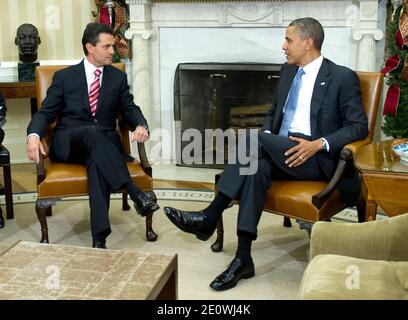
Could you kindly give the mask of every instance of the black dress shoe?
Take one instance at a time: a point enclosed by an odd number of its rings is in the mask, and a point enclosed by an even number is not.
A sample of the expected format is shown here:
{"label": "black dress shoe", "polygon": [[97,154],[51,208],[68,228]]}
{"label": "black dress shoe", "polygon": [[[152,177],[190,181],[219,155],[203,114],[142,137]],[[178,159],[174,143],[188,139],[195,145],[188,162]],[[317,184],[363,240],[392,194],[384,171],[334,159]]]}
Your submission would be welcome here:
{"label": "black dress shoe", "polygon": [[209,239],[214,232],[216,225],[212,226],[208,226],[207,217],[202,211],[194,212],[184,211],[169,207],[165,207],[164,211],[166,215],[177,227],[183,231],[190,233],[195,234],[198,239],[205,241]]}
{"label": "black dress shoe", "polygon": [[154,212],[160,208],[157,204],[147,197],[147,195],[143,193],[142,193],[138,195],[136,202],[134,202],[134,207],[138,214],[142,216],[143,217],[147,216],[149,214]]}
{"label": "black dress shoe", "polygon": [[94,241],[92,247],[94,248],[107,249],[106,244],[106,242],[104,241]]}
{"label": "black dress shoe", "polygon": [[251,258],[250,262],[244,263],[240,258],[235,258],[230,264],[227,269],[213,280],[210,285],[211,288],[217,291],[221,291],[229,289],[236,286],[236,285],[241,278],[247,279],[253,277],[255,274],[254,264]]}
{"label": "black dress shoe", "polygon": [[0,228],[3,228],[5,226],[5,222],[3,216],[2,217],[1,207],[0,209]]}

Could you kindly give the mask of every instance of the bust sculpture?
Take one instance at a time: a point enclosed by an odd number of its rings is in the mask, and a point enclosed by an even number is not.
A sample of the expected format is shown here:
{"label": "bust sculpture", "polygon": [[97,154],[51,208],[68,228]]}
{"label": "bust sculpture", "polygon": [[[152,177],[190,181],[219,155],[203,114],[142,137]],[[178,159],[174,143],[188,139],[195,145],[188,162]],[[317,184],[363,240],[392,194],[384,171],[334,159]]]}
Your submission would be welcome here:
{"label": "bust sculpture", "polygon": [[18,65],[18,71],[19,81],[35,81],[35,68],[40,64],[37,62],[38,51],[38,47],[41,42],[39,35],[38,30],[34,25],[27,23],[18,26],[16,37],[15,40],[15,44],[18,46],[20,63]]}
{"label": "bust sculpture", "polygon": [[41,42],[39,35],[38,30],[35,26],[31,24],[26,23],[19,26],[17,30],[17,34],[15,39],[15,43],[18,47],[19,53],[19,58],[21,62],[26,63],[31,63],[37,60],[38,47]]}

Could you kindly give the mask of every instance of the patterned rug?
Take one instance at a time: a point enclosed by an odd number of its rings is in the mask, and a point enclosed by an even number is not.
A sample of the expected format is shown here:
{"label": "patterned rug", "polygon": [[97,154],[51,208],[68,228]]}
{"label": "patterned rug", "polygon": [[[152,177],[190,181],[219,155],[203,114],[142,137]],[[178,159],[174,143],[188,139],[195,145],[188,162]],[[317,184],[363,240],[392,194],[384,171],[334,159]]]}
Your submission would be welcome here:
{"label": "patterned rug", "polygon": [[[293,228],[282,227],[282,217],[274,214],[263,214],[258,229],[258,239],[253,243],[252,254],[256,269],[256,277],[241,281],[237,287],[223,292],[215,292],[207,286],[218,274],[224,271],[234,256],[237,244],[236,225],[238,205],[224,211],[224,251],[214,254],[210,249],[211,244],[215,239],[215,235],[206,242],[197,240],[194,236],[180,231],[167,219],[162,210],[165,205],[191,211],[203,209],[213,197],[212,191],[157,189],[156,192],[161,209],[154,214],[153,228],[159,236],[157,242],[146,242],[145,237],[145,221],[133,211],[122,211],[120,194],[112,196],[110,211],[110,219],[112,232],[107,241],[108,248],[114,249],[164,254],[177,254],[179,263],[178,286],[180,299],[197,299],[210,300],[225,299],[229,300],[272,299],[297,299],[299,285],[308,261],[309,239],[308,234],[293,221]],[[87,199],[82,198],[59,201],[53,209],[53,216],[48,218],[50,243],[87,247],[91,245],[89,218],[89,205]],[[6,220],[6,227],[0,230],[0,254],[20,240],[38,242],[41,237],[40,226],[35,213],[34,204],[37,195],[25,193],[14,196],[15,220]],[[350,209],[339,214],[332,222],[356,221],[356,211]]]}
{"label": "patterned rug", "polygon": [[[203,190],[175,189],[155,189],[156,197],[157,195],[158,200],[190,201],[199,202],[211,202],[214,197],[213,191]],[[338,213],[332,218],[340,221],[351,222],[358,222],[357,212],[355,208],[348,208]],[[36,193],[21,193],[13,195],[13,199],[14,203],[31,203],[36,201]],[[88,197],[77,197],[73,198],[64,199],[61,201],[69,201],[86,200]],[[380,211],[377,215],[377,219],[381,219],[386,218],[385,214]],[[110,199],[120,199],[122,195],[118,194],[113,194]],[[0,199],[0,205],[4,205],[4,195]]]}

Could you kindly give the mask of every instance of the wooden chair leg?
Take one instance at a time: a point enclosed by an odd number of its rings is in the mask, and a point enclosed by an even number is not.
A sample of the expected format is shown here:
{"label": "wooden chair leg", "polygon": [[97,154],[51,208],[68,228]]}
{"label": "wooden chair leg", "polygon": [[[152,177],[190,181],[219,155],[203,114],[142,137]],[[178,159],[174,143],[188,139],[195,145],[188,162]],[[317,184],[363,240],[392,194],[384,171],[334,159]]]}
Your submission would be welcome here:
{"label": "wooden chair leg", "polygon": [[288,217],[284,217],[283,222],[283,226],[286,227],[292,227],[291,219]]}
{"label": "wooden chair leg", "polygon": [[123,191],[122,194],[122,209],[123,211],[127,211],[130,210],[130,207],[128,203],[128,193],[125,191]]}
{"label": "wooden chair leg", "polygon": [[147,241],[152,242],[156,241],[158,237],[158,235],[153,231],[152,226],[152,221],[153,213],[152,213],[148,215],[147,214],[145,222],[146,226],[146,237]]}
{"label": "wooden chair leg", "polygon": [[358,222],[361,223],[363,222],[376,220],[377,209],[377,205],[375,201],[366,197],[368,198],[362,198],[358,201],[356,206],[357,208],[358,218]]}
{"label": "wooden chair leg", "polygon": [[52,203],[50,202],[45,202],[42,200],[37,200],[35,209],[36,209],[37,216],[41,226],[41,230],[42,236],[40,243],[49,243],[48,230],[48,228],[46,218],[46,212],[49,207],[51,207]]}
{"label": "wooden chair leg", "polygon": [[52,205],[51,205],[47,207],[45,213],[46,211],[46,216],[49,217],[53,216],[52,215]]}
{"label": "wooden chair leg", "polygon": [[217,235],[216,240],[211,246],[211,250],[214,252],[221,252],[223,249],[224,231],[223,224],[223,220],[222,215],[218,218],[216,229]]}
{"label": "wooden chair leg", "polygon": [[3,166],[4,184],[5,193],[6,209],[7,219],[13,219],[14,217],[13,203],[12,190],[11,173],[9,164],[5,166]]}

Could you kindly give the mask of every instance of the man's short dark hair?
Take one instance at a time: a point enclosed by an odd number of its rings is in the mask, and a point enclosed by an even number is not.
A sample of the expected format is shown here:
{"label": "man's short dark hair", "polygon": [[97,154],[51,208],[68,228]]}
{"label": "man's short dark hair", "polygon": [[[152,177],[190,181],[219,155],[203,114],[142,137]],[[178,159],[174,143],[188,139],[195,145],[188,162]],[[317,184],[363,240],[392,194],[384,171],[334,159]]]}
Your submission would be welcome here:
{"label": "man's short dark hair", "polygon": [[324,31],[322,26],[319,21],[315,19],[310,17],[300,18],[293,21],[288,25],[296,27],[296,32],[302,39],[309,38],[313,39],[314,44],[317,50],[321,50],[322,45],[324,40]]}
{"label": "man's short dark hair", "polygon": [[86,56],[87,54],[88,56],[88,51],[86,48],[86,43],[91,43],[94,47],[99,41],[99,36],[101,33],[105,33],[109,34],[114,35],[113,29],[109,26],[105,24],[101,23],[93,22],[95,23],[89,23],[86,27],[83,34],[82,41],[83,50]]}

